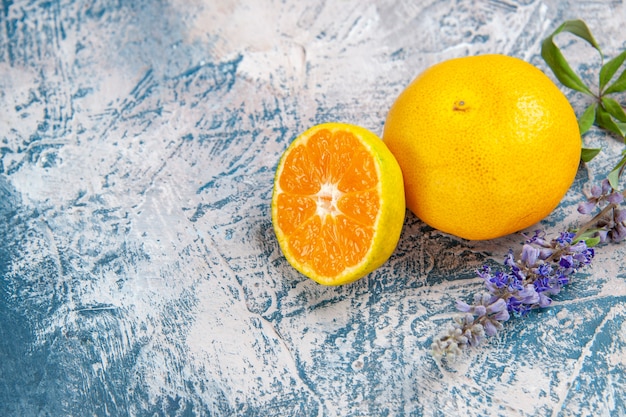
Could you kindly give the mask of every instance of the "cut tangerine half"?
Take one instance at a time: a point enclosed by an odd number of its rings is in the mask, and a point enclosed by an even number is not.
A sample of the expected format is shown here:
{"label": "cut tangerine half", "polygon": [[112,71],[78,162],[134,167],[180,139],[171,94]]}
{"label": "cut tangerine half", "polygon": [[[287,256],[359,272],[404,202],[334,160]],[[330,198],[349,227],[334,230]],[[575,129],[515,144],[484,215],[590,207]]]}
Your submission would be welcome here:
{"label": "cut tangerine half", "polygon": [[272,200],[272,222],[282,252],[293,268],[322,285],[340,285],[355,281],[382,265],[392,254],[398,244],[406,209],[402,174],[396,159],[378,136],[366,129],[354,125],[339,123],[325,123],[310,128],[295,139],[283,154],[276,171]]}

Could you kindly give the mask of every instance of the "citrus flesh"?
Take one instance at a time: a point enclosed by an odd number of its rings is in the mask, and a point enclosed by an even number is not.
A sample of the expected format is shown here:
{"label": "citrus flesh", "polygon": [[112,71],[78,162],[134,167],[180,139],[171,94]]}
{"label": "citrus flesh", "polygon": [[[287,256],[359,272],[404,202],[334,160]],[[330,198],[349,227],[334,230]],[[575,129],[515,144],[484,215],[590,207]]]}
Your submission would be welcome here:
{"label": "citrus flesh", "polygon": [[578,168],[582,143],[575,114],[567,99],[553,82],[537,68],[522,60],[502,55],[480,55],[448,60],[431,67],[418,76],[400,95],[390,109],[385,123],[383,139],[400,164],[404,177],[407,206],[419,218],[436,229],[470,240],[492,239],[519,231],[536,223],[548,215],[559,203],[573,182]]}
{"label": "citrus flesh", "polygon": [[277,167],[271,204],[273,225],[282,252],[293,267],[316,282],[326,285],[339,285],[355,281],[382,265],[394,251],[400,236],[406,209],[401,168],[380,137],[366,129],[345,123],[326,123],[312,127],[294,140],[283,154]]}

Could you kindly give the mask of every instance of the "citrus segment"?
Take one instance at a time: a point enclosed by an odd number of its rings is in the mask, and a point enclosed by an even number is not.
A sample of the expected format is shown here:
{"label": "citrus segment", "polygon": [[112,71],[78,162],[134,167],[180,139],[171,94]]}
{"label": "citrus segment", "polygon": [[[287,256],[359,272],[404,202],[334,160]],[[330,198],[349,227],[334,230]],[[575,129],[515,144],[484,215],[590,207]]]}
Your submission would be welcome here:
{"label": "citrus segment", "polygon": [[359,191],[346,194],[338,201],[337,208],[347,216],[364,225],[373,226],[380,206],[379,203],[378,195],[375,191],[372,190],[368,191]]}
{"label": "citrus segment", "polygon": [[379,137],[364,128],[343,123],[327,123],[311,128],[295,139],[285,152],[277,168],[272,199],[272,220],[279,244],[288,261],[300,272],[318,282],[327,285],[339,285],[354,281],[374,270],[387,260],[397,245],[404,219],[405,203],[402,174],[396,160]]}
{"label": "citrus segment", "polygon": [[277,196],[278,212],[277,222],[279,227],[287,234],[291,234],[306,221],[314,215],[317,209],[316,202],[311,198],[306,196],[283,193]]}
{"label": "citrus segment", "polygon": [[502,55],[480,55],[448,60],[430,67],[417,77],[400,95],[390,109],[385,123],[383,139],[398,161],[403,171],[408,208],[426,223],[439,230],[465,238],[477,240],[497,238],[531,226],[545,217],[556,207],[573,182],[578,168],[582,143],[575,114],[567,99],[554,83],[536,67],[519,59]]}

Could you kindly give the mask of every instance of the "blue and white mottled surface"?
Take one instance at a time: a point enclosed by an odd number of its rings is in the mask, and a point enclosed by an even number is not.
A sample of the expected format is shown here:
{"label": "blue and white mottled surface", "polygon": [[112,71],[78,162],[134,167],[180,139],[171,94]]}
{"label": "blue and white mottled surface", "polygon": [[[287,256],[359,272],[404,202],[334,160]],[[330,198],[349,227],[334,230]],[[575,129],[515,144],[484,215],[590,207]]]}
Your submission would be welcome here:
{"label": "blue and white mottled surface", "polygon": [[[387,110],[402,88],[425,67],[451,57],[493,52],[515,55],[546,69],[539,55],[540,41],[565,19],[584,18],[609,57],[626,48],[624,1],[455,0],[395,1],[346,1],[122,0],[3,0],[0,12],[0,354],[0,416],[487,416],[626,416],[626,298],[625,245],[601,248],[595,262],[559,295],[554,307],[508,323],[504,334],[450,366],[439,365],[429,354],[430,341],[452,319],[455,298],[469,299],[482,286],[472,271],[484,261],[498,261],[522,240],[518,235],[487,242],[468,242],[433,231],[409,214],[398,249],[386,265],[353,285],[336,288],[321,287],[294,271],[281,255],[272,230],[269,211],[273,173],[279,156],[296,134],[316,123],[333,120],[359,124],[381,134]],[[605,146],[607,159],[581,168],[573,189],[542,226],[554,233],[577,221],[576,206],[587,183],[606,174],[624,145],[593,130],[585,140]],[[593,51],[564,34],[559,41],[577,69],[589,81],[599,66]],[[579,113],[586,102],[582,96],[567,92]]]}

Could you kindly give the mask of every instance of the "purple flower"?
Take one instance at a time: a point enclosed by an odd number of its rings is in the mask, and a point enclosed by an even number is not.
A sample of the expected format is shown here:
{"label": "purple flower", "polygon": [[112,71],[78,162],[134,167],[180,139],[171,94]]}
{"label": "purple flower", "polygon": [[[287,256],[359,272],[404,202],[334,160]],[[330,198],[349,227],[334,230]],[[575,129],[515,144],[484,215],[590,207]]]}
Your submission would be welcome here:
{"label": "purple flower", "polygon": [[[590,264],[595,254],[594,248],[588,248],[585,242],[581,240],[577,243],[569,248],[568,259],[571,259],[571,268],[579,268],[586,265]],[[565,257],[562,255],[561,260]]]}
{"label": "purple flower", "polygon": [[587,201],[580,203],[578,209],[581,214],[588,214],[592,212],[597,205],[601,205],[607,202],[613,204],[620,204],[623,202],[624,198],[623,194],[613,189],[608,179],[604,179],[599,186],[594,184],[587,195]]}
{"label": "purple flower", "polygon": [[614,242],[619,242],[625,238],[626,238],[626,212],[615,207],[612,212],[600,217],[594,225],[598,228],[597,235],[601,242],[605,242],[609,239]]}
{"label": "purple flower", "polygon": [[532,237],[528,238],[528,236],[523,235],[527,238],[526,243],[530,244],[534,244],[543,247],[549,247],[549,243],[545,240],[545,232],[541,230],[535,230],[534,234]]}
{"label": "purple flower", "polygon": [[616,242],[620,242],[622,240],[626,237],[626,227],[622,224],[618,224],[612,231],[611,237],[612,241]]}
{"label": "purple flower", "polygon": [[561,232],[559,237],[555,239],[559,246],[564,247],[572,243],[573,240],[575,236],[575,233],[569,232]]}
{"label": "purple flower", "polygon": [[539,278],[533,283],[535,287],[535,290],[539,293],[549,291],[553,288],[550,285],[550,281],[548,277],[542,277],[540,278]]}
{"label": "purple flower", "polygon": [[612,226],[608,232],[608,237],[614,242],[619,242],[625,238],[626,238],[626,211],[615,208],[613,214],[613,219],[609,226]]}
{"label": "purple flower", "polygon": [[510,316],[507,303],[502,299],[501,299],[504,303],[504,308],[500,311],[493,315],[493,319],[494,319],[501,322],[508,321],[510,317]]}
{"label": "purple flower", "polygon": [[522,248],[521,259],[522,263],[527,266],[530,267],[536,264],[540,257],[540,250],[537,248],[529,244],[524,244]]}
{"label": "purple flower", "polygon": [[471,306],[461,300],[456,300],[456,309],[462,312],[470,312],[471,308]]}
{"label": "purple flower", "polygon": [[[502,299],[486,293],[487,294],[476,294],[474,298],[474,304],[470,306],[470,305],[461,300],[456,300],[456,306],[459,311],[473,315],[473,316],[482,317],[490,315],[494,315],[499,320],[504,321],[508,319],[508,312],[506,312],[506,302]],[[503,311],[507,313],[503,315]]]}
{"label": "purple flower", "polygon": [[496,315],[502,313],[500,317],[505,317],[507,318],[502,318],[498,320],[505,321],[508,319],[508,312],[506,308],[506,303],[502,298],[498,298],[497,300],[490,304],[487,308],[487,312],[490,314],[496,313]]}
{"label": "purple flower", "polygon": [[511,249],[505,257],[504,261],[504,265],[508,267],[513,275],[515,280],[519,281],[523,281],[526,277],[524,273],[515,261],[512,250]]}
{"label": "purple flower", "polygon": [[549,277],[553,272],[553,271],[552,267],[548,264],[541,264],[540,266],[536,268],[536,274],[540,277]]}
{"label": "purple flower", "polygon": [[510,280],[510,276],[501,271],[499,271],[495,273],[497,274],[491,276],[489,280],[490,283],[494,284],[495,288],[502,288],[506,286]]}
{"label": "purple flower", "polygon": [[514,297],[512,297],[508,299],[507,304],[509,310],[514,313],[520,316],[524,316],[525,315],[530,311],[531,307]]}
{"label": "purple flower", "polygon": [[[531,309],[549,307],[553,301],[551,296],[559,293],[564,285],[568,284],[572,275],[591,262],[595,254],[594,249],[588,247],[584,239],[576,241],[576,234],[568,231],[560,233],[556,238],[548,241],[544,232],[538,230],[530,237],[525,235],[526,239],[518,258],[510,251],[505,255],[502,269],[494,270],[488,265],[484,265],[475,272],[482,279],[488,292],[476,294],[471,305],[461,300],[456,301],[456,308],[464,314],[461,318],[455,319],[455,323],[449,331],[433,342],[433,352],[438,356],[450,355],[455,357],[464,347],[479,345],[486,336],[495,336],[503,327],[503,322],[509,320],[512,314],[519,317],[525,316]],[[607,234],[612,239],[616,237],[626,238],[626,212],[615,211],[610,219],[613,227]],[[592,190],[592,198],[602,199],[606,188],[597,187]]]}
{"label": "purple flower", "polygon": [[570,252],[579,253],[580,253],[586,250],[587,249],[587,245],[585,241],[581,240],[576,243],[577,244],[572,245],[568,248]]}
{"label": "purple flower", "polygon": [[556,282],[558,286],[558,287],[560,291],[560,287],[565,285],[569,283],[569,278],[561,271],[560,271],[556,278]]}
{"label": "purple flower", "polygon": [[533,284],[528,284],[520,291],[518,291],[517,296],[522,303],[523,303],[531,306],[539,301],[539,297],[535,289]]}
{"label": "purple flower", "polygon": [[488,265],[483,265],[480,269],[476,271],[479,277],[483,278],[485,280],[489,280],[491,277],[491,267]]}
{"label": "purple flower", "polygon": [[544,294],[545,293],[539,293],[539,301],[538,303],[539,307],[543,308],[547,307],[552,303],[552,299]]}
{"label": "purple flower", "polygon": [[573,255],[564,255],[560,257],[559,264],[562,268],[568,269],[573,267],[574,265],[574,260],[572,256]]}
{"label": "purple flower", "polygon": [[498,328],[495,323],[497,323],[491,320],[486,320],[484,326],[484,328],[486,335],[490,336],[494,336],[497,334]]}
{"label": "purple flower", "polygon": [[[433,348],[439,355],[450,354],[456,355],[464,346],[475,346],[481,343],[484,336],[494,336],[497,332],[503,328],[502,322],[507,321],[510,317],[506,301],[489,293],[475,294],[473,306],[461,300],[456,300],[456,306],[458,310],[464,313],[463,318],[457,319],[453,328],[449,330],[447,334],[441,337],[433,343]],[[489,270],[489,267],[483,267],[482,272]]]}
{"label": "purple flower", "polygon": [[509,291],[522,290],[523,288],[521,280],[515,275],[505,273],[499,270],[490,280],[496,287],[500,289],[505,288]]}
{"label": "purple flower", "polygon": [[596,207],[597,201],[593,201],[589,200],[579,204],[578,209],[577,209],[580,214],[584,214],[585,215],[591,213],[594,209]]}
{"label": "purple flower", "polygon": [[607,201],[610,203],[615,204],[619,204],[623,202],[624,198],[624,197],[622,193],[614,192],[610,194],[609,194],[607,198]]}

